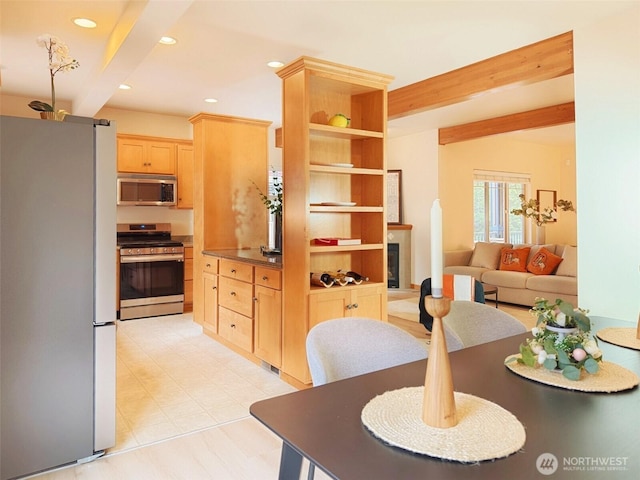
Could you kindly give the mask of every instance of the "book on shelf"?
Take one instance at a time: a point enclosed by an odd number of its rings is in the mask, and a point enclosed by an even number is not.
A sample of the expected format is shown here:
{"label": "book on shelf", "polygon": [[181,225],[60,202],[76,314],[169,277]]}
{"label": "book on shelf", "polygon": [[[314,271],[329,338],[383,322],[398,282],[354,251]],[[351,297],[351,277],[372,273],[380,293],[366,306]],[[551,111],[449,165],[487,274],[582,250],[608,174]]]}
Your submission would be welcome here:
{"label": "book on shelf", "polygon": [[328,237],[322,238],[316,238],[312,241],[316,245],[332,246],[355,245],[361,245],[361,239],[357,238],[350,238]]}

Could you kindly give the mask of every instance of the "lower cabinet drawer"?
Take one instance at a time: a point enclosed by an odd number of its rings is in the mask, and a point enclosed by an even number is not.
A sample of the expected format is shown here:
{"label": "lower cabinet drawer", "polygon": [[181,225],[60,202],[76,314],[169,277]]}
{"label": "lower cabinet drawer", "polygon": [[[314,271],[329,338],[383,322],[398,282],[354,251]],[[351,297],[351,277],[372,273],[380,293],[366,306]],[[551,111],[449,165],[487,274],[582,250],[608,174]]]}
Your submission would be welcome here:
{"label": "lower cabinet drawer", "polygon": [[219,305],[227,308],[248,317],[253,317],[253,285],[233,279],[223,277],[219,277],[218,294],[218,298]]}
{"label": "lower cabinet drawer", "polygon": [[218,314],[218,334],[225,339],[250,353],[253,353],[253,319],[220,306]]}

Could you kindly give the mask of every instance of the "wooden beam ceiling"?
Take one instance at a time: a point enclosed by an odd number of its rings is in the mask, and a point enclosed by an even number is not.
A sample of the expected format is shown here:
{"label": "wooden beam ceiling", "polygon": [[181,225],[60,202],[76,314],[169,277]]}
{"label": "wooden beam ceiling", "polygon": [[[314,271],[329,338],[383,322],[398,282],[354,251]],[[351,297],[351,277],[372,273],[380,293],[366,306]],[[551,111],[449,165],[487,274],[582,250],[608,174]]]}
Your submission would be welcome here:
{"label": "wooden beam ceiling", "polygon": [[575,122],[575,110],[574,101],[564,104],[556,105],[480,121],[439,129],[439,144],[442,145],[479,138],[486,136],[534,128],[539,128]]}
{"label": "wooden beam ceiling", "polygon": [[[573,32],[568,32],[455,70],[388,92],[388,119],[390,120],[465,101],[482,94],[501,91],[523,85],[551,79],[573,73]],[[575,118],[574,103],[564,104],[451,127],[441,128],[439,132],[439,143],[443,145],[484,136],[532,128],[539,128],[573,122]],[[276,147],[282,147],[282,133],[280,127],[276,132]]]}
{"label": "wooden beam ceiling", "polygon": [[452,71],[388,92],[388,119],[393,119],[464,101],[484,93],[500,91],[517,86],[546,80],[573,73],[573,32],[568,32]]}

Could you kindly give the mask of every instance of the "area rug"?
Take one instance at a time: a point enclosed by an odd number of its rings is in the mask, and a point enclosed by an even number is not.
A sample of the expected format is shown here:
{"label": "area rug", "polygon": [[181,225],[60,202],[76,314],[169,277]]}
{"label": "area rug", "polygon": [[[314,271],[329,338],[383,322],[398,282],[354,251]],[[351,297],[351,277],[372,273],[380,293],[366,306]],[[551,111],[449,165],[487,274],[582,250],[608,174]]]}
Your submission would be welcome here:
{"label": "area rug", "polygon": [[388,315],[404,319],[410,321],[419,322],[419,312],[418,305],[419,297],[392,301],[387,304]]}

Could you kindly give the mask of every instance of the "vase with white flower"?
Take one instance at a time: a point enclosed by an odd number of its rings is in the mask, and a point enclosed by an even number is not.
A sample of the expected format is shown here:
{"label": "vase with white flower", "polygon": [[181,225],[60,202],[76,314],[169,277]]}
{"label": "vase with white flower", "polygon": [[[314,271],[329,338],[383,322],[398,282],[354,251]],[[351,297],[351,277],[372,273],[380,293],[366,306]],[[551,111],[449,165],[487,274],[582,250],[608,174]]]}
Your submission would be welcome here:
{"label": "vase with white flower", "polygon": [[66,44],[57,37],[49,34],[43,34],[36,39],[36,43],[46,49],[48,53],[51,96],[51,105],[39,100],[34,100],[28,104],[30,108],[40,112],[42,118],[57,120],[62,121],[68,112],[62,110],[56,110],[55,76],[58,72],[66,72],[80,67],[78,61],[69,55],[69,50]]}
{"label": "vase with white flower", "polygon": [[564,376],[571,380],[579,380],[583,371],[594,375],[599,369],[599,364],[602,360],[602,353],[598,346],[597,340],[591,333],[591,321],[587,315],[588,311],[580,308],[574,308],[571,303],[558,299],[553,303],[543,298],[538,298],[530,311],[537,319],[536,327],[532,329],[533,337],[520,346],[520,356],[517,361],[530,367],[535,368],[543,367],[549,370],[561,371]]}
{"label": "vase with white flower", "polygon": [[269,253],[282,253],[282,221],[283,199],[283,187],[281,175],[272,169],[268,192],[266,195],[256,183],[252,181],[263,203],[267,209],[270,215],[269,230],[269,245],[266,251]]}
{"label": "vase with white flower", "polygon": [[565,211],[575,211],[572,201],[560,199],[554,202],[553,206],[548,206],[541,209],[538,199],[531,199],[527,200],[524,194],[519,195],[521,203],[520,208],[513,209],[509,212],[514,215],[520,215],[526,218],[533,220],[537,226],[537,238],[536,243],[540,244],[544,244],[544,226],[548,223],[557,221],[557,215],[558,209]]}

